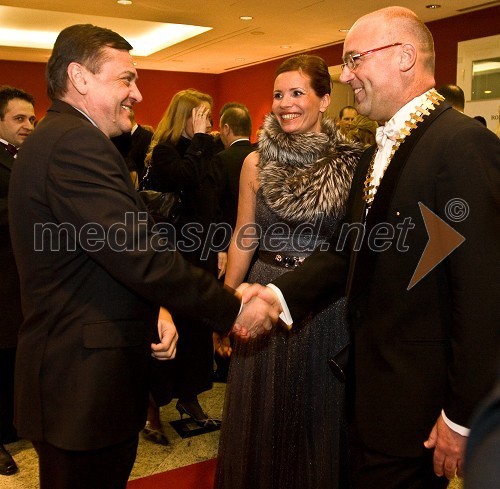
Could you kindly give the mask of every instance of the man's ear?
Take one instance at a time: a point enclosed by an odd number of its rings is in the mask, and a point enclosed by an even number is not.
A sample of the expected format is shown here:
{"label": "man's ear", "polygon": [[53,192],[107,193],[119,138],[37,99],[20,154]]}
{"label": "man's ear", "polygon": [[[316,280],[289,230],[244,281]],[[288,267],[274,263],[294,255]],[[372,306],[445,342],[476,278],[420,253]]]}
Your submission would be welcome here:
{"label": "man's ear", "polygon": [[401,57],[400,62],[400,69],[405,72],[410,70],[415,65],[417,57],[417,51],[414,45],[410,43],[406,43],[402,45]]}
{"label": "man's ear", "polygon": [[68,66],[67,71],[69,80],[72,85],[79,93],[83,95],[87,93],[88,87],[88,81],[87,79],[88,73],[84,66],[76,62],[71,62]]}
{"label": "man's ear", "polygon": [[223,125],[221,129],[226,137],[230,135],[231,131],[231,129],[230,127],[227,123]]}

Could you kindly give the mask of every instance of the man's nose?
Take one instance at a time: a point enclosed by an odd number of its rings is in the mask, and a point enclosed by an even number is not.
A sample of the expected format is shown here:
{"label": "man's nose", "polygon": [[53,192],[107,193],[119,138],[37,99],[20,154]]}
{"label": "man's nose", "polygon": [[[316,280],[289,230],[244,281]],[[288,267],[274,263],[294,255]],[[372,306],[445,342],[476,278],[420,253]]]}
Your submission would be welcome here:
{"label": "man's nose", "polygon": [[354,77],[354,75],[351,70],[346,66],[348,65],[343,65],[341,73],[339,79],[341,83],[345,83],[346,84],[350,82]]}

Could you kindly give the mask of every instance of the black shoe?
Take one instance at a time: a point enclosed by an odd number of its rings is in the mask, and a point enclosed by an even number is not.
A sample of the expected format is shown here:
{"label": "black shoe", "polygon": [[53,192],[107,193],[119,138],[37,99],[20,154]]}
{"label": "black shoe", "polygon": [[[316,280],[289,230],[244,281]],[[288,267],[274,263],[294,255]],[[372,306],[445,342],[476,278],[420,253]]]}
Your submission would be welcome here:
{"label": "black shoe", "polygon": [[201,427],[206,427],[210,425],[218,426],[221,424],[221,420],[210,418],[202,409],[197,399],[189,401],[178,401],[176,405],[176,409],[180,412],[179,413],[182,420],[184,414],[190,417]]}
{"label": "black shoe", "polygon": [[0,445],[0,475],[11,475],[17,472],[18,468],[13,458],[4,447],[3,445]]}

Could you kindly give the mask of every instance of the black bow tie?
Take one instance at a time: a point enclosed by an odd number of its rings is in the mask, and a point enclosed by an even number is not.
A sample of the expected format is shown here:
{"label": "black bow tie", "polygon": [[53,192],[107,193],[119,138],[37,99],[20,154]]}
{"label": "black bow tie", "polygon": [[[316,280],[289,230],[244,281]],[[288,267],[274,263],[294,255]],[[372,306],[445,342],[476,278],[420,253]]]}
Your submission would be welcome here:
{"label": "black bow tie", "polygon": [[14,156],[17,154],[18,150],[15,146],[9,143],[6,144],[0,141],[0,145],[1,143],[7,151],[13,156]]}

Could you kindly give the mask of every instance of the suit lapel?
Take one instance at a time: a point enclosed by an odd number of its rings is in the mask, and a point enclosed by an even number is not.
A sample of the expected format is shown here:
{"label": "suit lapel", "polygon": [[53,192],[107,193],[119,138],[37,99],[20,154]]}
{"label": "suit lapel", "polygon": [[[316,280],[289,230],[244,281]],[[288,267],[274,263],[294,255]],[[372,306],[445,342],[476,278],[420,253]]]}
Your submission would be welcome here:
{"label": "suit lapel", "polygon": [[[371,159],[378,146],[375,145],[364,152],[358,164],[353,180],[349,200],[347,203],[347,212],[349,213],[346,217],[346,223],[355,225],[359,224],[364,225],[365,218],[366,204],[363,198],[363,194],[364,182],[369,169]],[[353,275],[357,258],[359,253],[357,242],[358,238],[356,232],[347,245],[351,247],[351,251],[349,261],[348,275],[346,287],[346,295],[350,297],[350,291],[352,287]]]}
{"label": "suit lapel", "polygon": [[[351,298],[356,296],[368,281],[373,271],[377,253],[368,247],[368,237],[377,224],[388,221],[388,212],[401,175],[413,149],[422,136],[437,118],[446,110],[452,110],[448,104],[442,102],[417,126],[399,147],[387,168],[365,221],[364,217],[365,206],[364,201],[355,204],[358,211],[359,222],[365,222],[364,238],[359,252],[354,252],[351,258],[348,293]],[[358,192],[358,198],[362,199],[362,192]]]}

